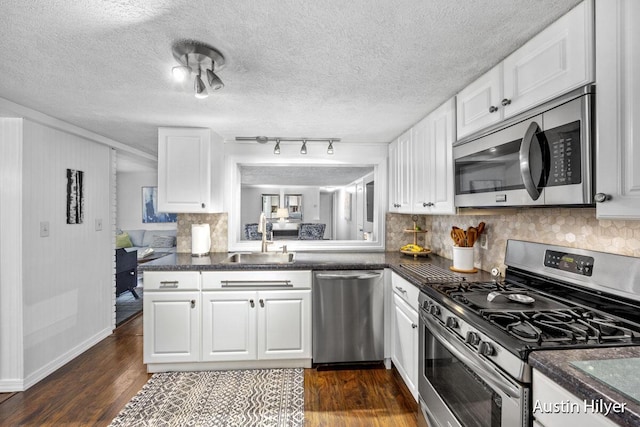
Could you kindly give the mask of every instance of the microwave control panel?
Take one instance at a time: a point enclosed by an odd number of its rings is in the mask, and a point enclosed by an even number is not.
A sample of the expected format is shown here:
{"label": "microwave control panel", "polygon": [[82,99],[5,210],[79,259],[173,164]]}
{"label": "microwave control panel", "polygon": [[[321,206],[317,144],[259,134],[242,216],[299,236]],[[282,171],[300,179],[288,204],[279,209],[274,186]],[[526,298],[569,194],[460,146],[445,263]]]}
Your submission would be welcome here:
{"label": "microwave control panel", "polygon": [[571,123],[548,130],[544,131],[544,136],[547,141],[550,161],[546,187],[574,184],[580,184],[581,178],[580,121],[576,121]]}
{"label": "microwave control panel", "polygon": [[593,272],[594,262],[594,258],[589,256],[577,255],[565,252],[561,252],[549,250],[546,250],[544,264],[547,267],[569,272],[580,275],[587,276],[591,276]]}

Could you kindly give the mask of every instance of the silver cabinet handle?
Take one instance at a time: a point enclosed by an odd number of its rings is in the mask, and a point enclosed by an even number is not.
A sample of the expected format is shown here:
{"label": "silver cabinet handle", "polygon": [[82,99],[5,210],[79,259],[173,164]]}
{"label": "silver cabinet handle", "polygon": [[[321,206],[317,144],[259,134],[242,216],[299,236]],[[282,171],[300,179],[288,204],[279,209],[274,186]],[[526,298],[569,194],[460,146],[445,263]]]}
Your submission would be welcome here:
{"label": "silver cabinet handle", "polygon": [[418,327],[419,326],[414,323],[413,324],[412,322],[411,327],[414,329]]}
{"label": "silver cabinet handle", "polygon": [[498,111],[498,107],[494,106],[490,106],[489,111],[489,113],[493,113]]}
{"label": "silver cabinet handle", "polygon": [[261,299],[259,301],[261,307],[264,308],[265,304],[264,306],[264,301],[265,300]]}
{"label": "silver cabinet handle", "polygon": [[522,140],[519,154],[520,170],[524,185],[527,192],[533,200],[537,200],[541,194],[533,180],[531,173],[531,169],[530,148],[533,141],[539,142],[538,141],[536,134],[540,129],[537,123],[534,120],[528,127]]}
{"label": "silver cabinet handle", "polygon": [[511,104],[511,100],[506,98],[502,100],[501,103],[502,106],[506,106]]}
{"label": "silver cabinet handle", "polygon": [[161,289],[174,288],[178,288],[179,282],[180,281],[161,281],[160,283],[160,287]]}
{"label": "silver cabinet handle", "polygon": [[608,194],[602,193],[596,193],[594,197],[594,201],[598,203],[602,203],[606,201],[611,200],[612,196]]}
{"label": "silver cabinet handle", "polygon": [[206,203],[202,203],[201,205],[203,209],[204,209],[206,205],[204,204]]}
{"label": "silver cabinet handle", "polygon": [[249,300],[249,301],[251,308],[254,308],[255,306],[254,300],[252,299]]}
{"label": "silver cabinet handle", "polygon": [[195,308],[196,302],[195,300],[191,300],[190,302],[191,306],[191,308]]}
{"label": "silver cabinet handle", "polygon": [[399,286],[394,287],[400,292],[403,293],[407,293],[407,291],[403,288]]}

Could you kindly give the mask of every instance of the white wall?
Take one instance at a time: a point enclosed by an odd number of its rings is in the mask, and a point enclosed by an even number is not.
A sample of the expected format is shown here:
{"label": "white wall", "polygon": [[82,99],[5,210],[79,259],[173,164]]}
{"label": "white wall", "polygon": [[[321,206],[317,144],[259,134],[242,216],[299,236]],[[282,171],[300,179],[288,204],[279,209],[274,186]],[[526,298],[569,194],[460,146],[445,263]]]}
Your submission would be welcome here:
{"label": "white wall", "polygon": [[[113,323],[114,267],[113,237],[110,217],[111,149],[83,138],[25,120],[23,148],[23,260],[24,375],[27,383],[49,373],[51,369],[75,352],[80,352],[111,333]],[[85,211],[83,224],[66,224],[66,168],[84,170],[85,186]],[[49,221],[49,237],[39,237],[40,221]],[[102,220],[102,230],[97,231],[95,221]]]}
{"label": "white wall", "polygon": [[117,228],[125,230],[138,229],[176,229],[177,223],[142,223],[142,187],[151,186],[157,186],[158,180],[157,172],[119,172],[116,177],[117,213],[116,224]]}

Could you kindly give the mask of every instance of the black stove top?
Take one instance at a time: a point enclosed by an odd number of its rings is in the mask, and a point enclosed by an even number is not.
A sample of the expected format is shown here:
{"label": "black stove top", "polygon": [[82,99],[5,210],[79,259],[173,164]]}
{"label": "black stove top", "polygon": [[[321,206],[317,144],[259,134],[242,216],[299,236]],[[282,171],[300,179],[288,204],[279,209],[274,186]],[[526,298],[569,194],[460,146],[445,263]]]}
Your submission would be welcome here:
{"label": "black stove top", "polygon": [[[575,289],[538,278],[534,283],[530,277],[511,274],[509,281],[474,282],[454,282],[430,284],[430,287],[449,300],[451,306],[459,305],[480,317],[490,325],[520,343],[528,349],[571,347],[590,347],[620,345],[640,345],[640,308],[635,304],[627,305],[623,299],[612,300],[606,296]],[[492,300],[487,296],[495,294]]]}

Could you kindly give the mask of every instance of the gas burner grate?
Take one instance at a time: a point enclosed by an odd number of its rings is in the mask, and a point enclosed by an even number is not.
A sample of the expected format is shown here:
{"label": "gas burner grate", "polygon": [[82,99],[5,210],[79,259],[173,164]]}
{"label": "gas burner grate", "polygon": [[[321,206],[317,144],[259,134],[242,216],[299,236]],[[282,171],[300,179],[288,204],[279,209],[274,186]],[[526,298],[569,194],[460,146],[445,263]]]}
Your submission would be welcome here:
{"label": "gas burner grate", "polygon": [[434,265],[424,263],[426,264],[401,264],[400,267],[406,269],[427,283],[438,283],[457,282],[466,281],[465,277],[458,276],[448,271]]}

